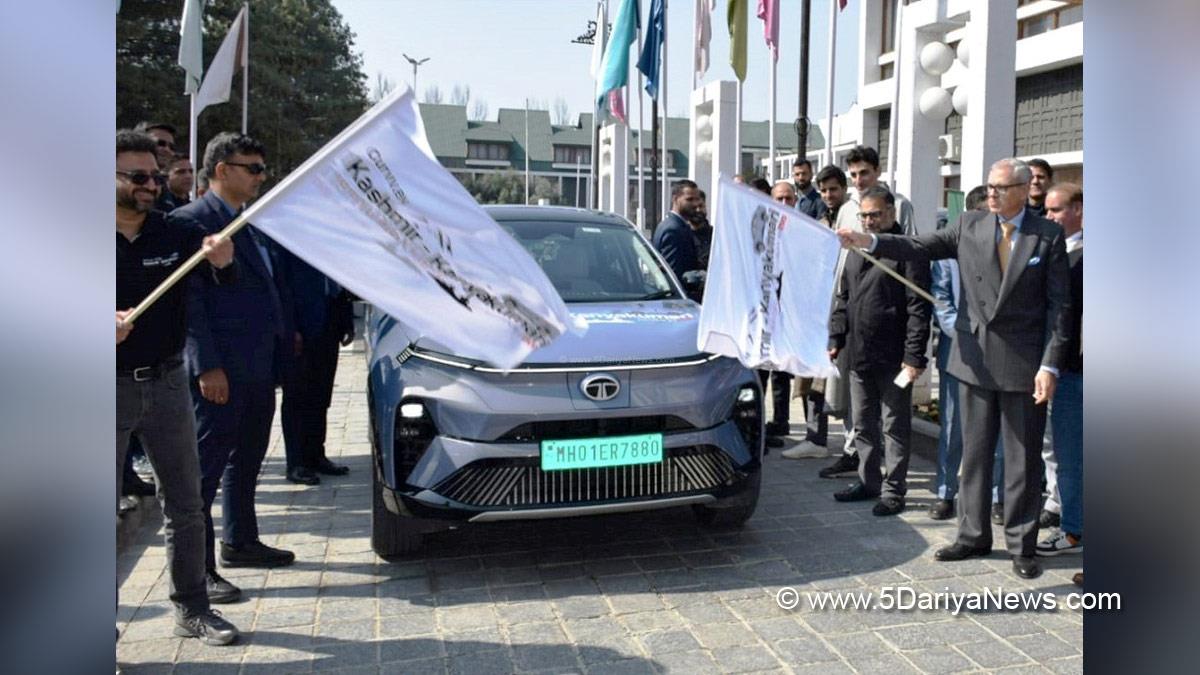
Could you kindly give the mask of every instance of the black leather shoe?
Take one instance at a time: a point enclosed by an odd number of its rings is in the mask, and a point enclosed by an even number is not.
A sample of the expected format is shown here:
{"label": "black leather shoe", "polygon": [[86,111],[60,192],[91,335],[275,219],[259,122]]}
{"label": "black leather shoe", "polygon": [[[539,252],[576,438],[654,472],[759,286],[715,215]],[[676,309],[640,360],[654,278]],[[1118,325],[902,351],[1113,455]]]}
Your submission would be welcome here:
{"label": "black leather shoe", "polygon": [[239,635],[238,629],[214,610],[208,610],[204,612],[186,616],[177,616],[174,631],[175,635],[182,637],[198,637],[205,645],[216,646],[228,645],[236,640]]}
{"label": "black leather shoe", "polygon": [[771,422],[766,424],[765,429],[767,436],[785,436],[790,435],[790,423]]}
{"label": "black leather shoe", "polygon": [[775,436],[767,436],[765,439],[765,446],[768,448],[780,448],[784,447],[785,443],[782,438]]}
{"label": "black leather shoe", "polygon": [[849,473],[857,471],[859,462],[858,454],[847,454],[843,453],[833,464],[820,470],[817,474],[822,478],[833,478],[845,473]]}
{"label": "black leather shoe", "polygon": [[870,490],[862,482],[858,482],[851,485],[847,488],[834,494],[835,501],[843,502],[864,501],[879,497],[880,492],[876,490]]}
{"label": "black leather shoe", "polygon": [[974,557],[981,557],[989,555],[991,551],[990,547],[977,548],[968,546],[957,542],[935,551],[935,559],[939,561],[959,561]]}
{"label": "black leather shoe", "polygon": [[953,500],[937,500],[929,507],[929,517],[934,520],[945,520],[954,516],[954,504]]}
{"label": "black leather shoe", "polygon": [[1061,527],[1061,515],[1047,510],[1042,510],[1039,515],[1038,522],[1040,528],[1047,529]]}
{"label": "black leather shoe", "polygon": [[286,471],[286,479],[290,482],[310,486],[320,484],[320,478],[311,470],[305,467],[294,467]]}
{"label": "black leather shoe", "polygon": [[333,476],[340,476],[348,474],[350,470],[348,466],[340,465],[335,464],[326,458],[322,458],[312,470],[318,473]]}
{"label": "black leather shoe", "polygon": [[901,498],[888,496],[881,498],[875,505],[872,510],[873,515],[882,517],[896,515],[903,511],[905,507],[905,501]]}
{"label": "black leather shoe", "polygon": [[1004,506],[1002,502],[993,503],[991,510],[991,522],[998,525],[1004,525]]}
{"label": "black leather shoe", "polygon": [[241,599],[241,590],[215,572],[216,571],[208,571],[206,575],[206,587],[208,599],[211,604],[227,604],[236,602]]}
{"label": "black leather shoe", "polygon": [[1017,576],[1026,579],[1034,579],[1041,575],[1042,569],[1033,556],[1012,556],[1013,569]]}
{"label": "black leather shoe", "polygon": [[226,567],[273,567],[286,566],[293,563],[295,557],[292,552],[267,546],[258,540],[236,548],[222,542],[221,547],[221,562]]}

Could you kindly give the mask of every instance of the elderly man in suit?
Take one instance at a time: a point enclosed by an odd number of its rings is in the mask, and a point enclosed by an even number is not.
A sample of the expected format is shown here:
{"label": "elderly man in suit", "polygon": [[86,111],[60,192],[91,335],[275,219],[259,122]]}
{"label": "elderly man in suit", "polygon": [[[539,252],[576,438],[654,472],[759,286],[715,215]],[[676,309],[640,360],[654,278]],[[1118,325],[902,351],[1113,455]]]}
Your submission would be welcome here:
{"label": "elderly man in suit", "polygon": [[[286,286],[276,283],[286,272],[276,246],[250,224],[233,236],[240,273],[235,283],[218,286],[199,275],[194,276],[187,309],[188,329],[186,355],[196,415],[206,529],[209,599],[228,603],[240,597],[240,590],[216,573],[215,541],[211,507],[220,484],[224,522],[220,557],[225,566],[269,567],[292,564],[295,556],[289,551],[272,548],[260,542],[254,502],[257,478],[267,449],[275,406],[274,388],[293,357],[299,353],[300,341],[292,326],[291,307]],[[221,133],[207,143],[202,169],[211,187],[202,197],[171,213],[170,221],[216,233],[230,223],[247,202],[256,197],[266,176],[265,151],[260,142],[241,134]]]}
{"label": "elderly man in suit", "polygon": [[951,561],[989,554],[993,544],[988,514],[992,476],[992,451],[998,433],[1002,436],[1005,456],[1004,534],[1017,576],[1035,579],[1042,571],[1036,559],[1040,489],[1040,454],[1046,419],[1046,403],[1053,397],[1060,368],[1064,368],[1073,328],[1070,321],[1070,281],[1063,228],[1024,209],[1032,173],[1026,162],[1006,158],[993,164],[988,176],[987,191],[988,212],[965,212],[953,227],[919,236],[873,234],[841,229],[837,232],[844,246],[868,249],[883,258],[902,260],[958,259],[963,299],[957,318],[948,371],[959,380],[964,439],[957,542],[935,552],[936,560]]}

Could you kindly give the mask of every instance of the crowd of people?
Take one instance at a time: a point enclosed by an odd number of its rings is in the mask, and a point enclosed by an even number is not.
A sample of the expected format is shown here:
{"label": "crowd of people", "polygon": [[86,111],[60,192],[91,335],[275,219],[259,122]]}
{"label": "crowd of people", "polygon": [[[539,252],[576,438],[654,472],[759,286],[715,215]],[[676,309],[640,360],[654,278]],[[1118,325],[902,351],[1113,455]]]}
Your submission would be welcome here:
{"label": "crowd of people", "polygon": [[[934,361],[938,372],[939,435],[937,471],[928,516],[937,521],[959,516],[956,541],[934,553],[938,561],[955,561],[991,553],[993,523],[1002,527],[1015,574],[1027,580],[1041,575],[1038,557],[1082,552],[1082,189],[1073,183],[1053,183],[1053,168],[1043,160],[1002,159],[991,166],[987,184],[971,189],[956,223],[940,222],[934,231],[918,235],[911,203],[881,181],[877,150],[860,145],[847,153],[846,168],[828,165],[815,174],[807,158],[794,161],[792,180],[738,179],[836,232],[846,250],[839,259],[829,321],[829,354],[837,366],[837,376],[819,380],[799,378],[795,397],[803,399],[806,420],[802,438],[780,453],[786,459],[827,458],[829,416],[841,417],[845,433],[835,461],[818,472],[823,479],[856,472],[858,480],[832,496],[840,502],[875,501],[872,514],[892,517],[906,508],[912,427],[912,388],[927,366],[931,319],[938,329]],[[696,252],[712,237],[702,193],[693,181],[681,180],[673,184],[670,212],[654,231],[653,244],[680,280],[703,277],[707,265]],[[764,390],[771,389],[772,417],[766,428],[768,450],[788,446],[792,375],[764,370],[759,373]],[[848,252],[851,248],[873,254],[875,261]],[[695,283],[685,284],[700,301]]]}
{"label": "crowd of people", "polygon": [[[176,634],[219,646],[233,642],[240,633],[210,605],[238,602],[242,591],[219,573],[217,561],[224,567],[279,567],[294,563],[294,553],[261,542],[254,497],[275,413],[275,388],[282,388],[281,419],[288,481],[308,486],[350,470],[327,459],[324,445],[339,346],[354,340],[351,296],[340,286],[248,224],[231,235],[221,233],[258,194],[267,176],[266,147],[246,134],[218,133],[205,147],[194,201],[191,158],[175,153],[174,128],[161,122],[116,132],[117,309],[116,314],[117,383],[116,442],[118,509],[128,481],[142,481],[126,458],[144,452],[153,485],[134,485],[133,495],[157,494],[163,510],[171,599],[176,608]],[[133,321],[133,308],[199,250],[205,259]],[[218,548],[211,508],[221,493],[222,537]]]}

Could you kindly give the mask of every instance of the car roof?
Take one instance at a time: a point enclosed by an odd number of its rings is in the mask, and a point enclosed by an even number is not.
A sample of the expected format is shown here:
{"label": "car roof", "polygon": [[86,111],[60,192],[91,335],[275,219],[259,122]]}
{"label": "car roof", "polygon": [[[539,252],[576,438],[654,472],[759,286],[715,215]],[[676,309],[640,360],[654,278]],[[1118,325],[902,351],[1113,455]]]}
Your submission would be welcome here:
{"label": "car roof", "polygon": [[491,205],[483,207],[492,218],[499,222],[512,221],[552,221],[583,222],[624,227],[634,227],[630,222],[616,214],[612,213],[573,207],[557,206],[492,205]]}

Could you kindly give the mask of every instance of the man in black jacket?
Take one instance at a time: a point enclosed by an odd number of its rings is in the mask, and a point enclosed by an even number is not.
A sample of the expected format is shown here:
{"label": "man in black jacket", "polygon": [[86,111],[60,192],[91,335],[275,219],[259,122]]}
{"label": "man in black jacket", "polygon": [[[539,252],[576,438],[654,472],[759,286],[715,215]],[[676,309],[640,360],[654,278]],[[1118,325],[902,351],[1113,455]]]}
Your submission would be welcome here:
{"label": "man in black jacket", "polygon": [[[839,501],[858,501],[880,497],[872,512],[877,516],[895,515],[903,510],[910,450],[911,422],[911,385],[926,367],[925,353],[930,330],[931,304],[861,256],[852,255],[847,258],[837,299],[830,321],[830,357],[846,351],[853,416],[860,456],[859,481],[834,496]],[[866,232],[904,234],[896,220],[895,197],[883,186],[872,186],[861,194],[858,217]],[[930,268],[926,262],[882,262],[925,290],[930,284]]]}

